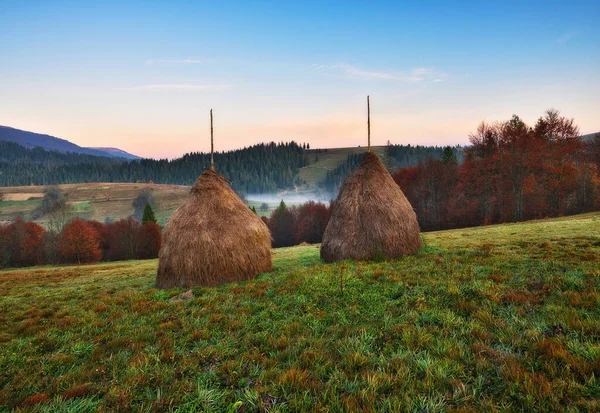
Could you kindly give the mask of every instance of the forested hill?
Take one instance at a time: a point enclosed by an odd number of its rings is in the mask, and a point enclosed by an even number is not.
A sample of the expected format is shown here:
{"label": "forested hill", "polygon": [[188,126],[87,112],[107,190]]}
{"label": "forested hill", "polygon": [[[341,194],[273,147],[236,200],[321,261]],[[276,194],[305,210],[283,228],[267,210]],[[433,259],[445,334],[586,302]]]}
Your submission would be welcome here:
{"label": "forested hill", "polygon": [[[128,161],[80,154],[46,151],[40,148],[28,149],[11,142],[0,142],[0,186],[35,185],[93,182],[147,182],[192,185],[205,168],[210,166],[210,154],[191,153],[172,161],[147,159]],[[307,158],[302,147],[293,142],[277,144],[273,143],[256,145],[251,147],[229,152],[215,154],[216,169],[231,181],[233,188],[239,191],[260,193],[274,192],[279,188],[291,188],[299,168],[305,165]]]}
{"label": "forested hill", "polygon": [[[45,150],[41,148],[26,148],[15,143],[0,141],[0,186],[42,185],[102,182],[152,182],[167,184],[192,185],[205,168],[210,167],[210,155],[203,153],[191,153],[174,160],[157,160],[151,159],[131,160]],[[347,174],[356,166],[360,158],[355,148],[328,150],[306,150],[300,145],[292,142],[261,144],[233,151],[215,154],[216,169],[231,181],[232,187],[239,192],[250,193],[274,193],[278,190],[297,187],[306,190],[322,189],[334,193]],[[426,159],[441,157],[442,148],[405,145],[390,145],[381,150],[386,164],[392,170],[400,167],[414,165]],[[305,174],[299,174],[300,168],[310,165],[310,169],[325,171],[323,177],[308,183]],[[461,148],[453,148],[458,158],[463,154]]]}

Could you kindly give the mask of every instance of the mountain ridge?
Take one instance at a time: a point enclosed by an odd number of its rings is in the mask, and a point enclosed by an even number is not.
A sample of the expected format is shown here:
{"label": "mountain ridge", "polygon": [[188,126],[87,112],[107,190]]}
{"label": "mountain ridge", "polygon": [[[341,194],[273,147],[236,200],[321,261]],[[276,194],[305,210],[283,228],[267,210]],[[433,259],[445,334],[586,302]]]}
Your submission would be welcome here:
{"label": "mountain ridge", "polygon": [[52,150],[65,153],[69,152],[104,157],[119,158],[132,160],[141,158],[135,155],[126,152],[116,148],[94,148],[82,147],[67,140],[50,135],[33,132],[7,126],[0,125],[0,141],[13,142],[27,148],[31,148],[38,147],[47,150]]}

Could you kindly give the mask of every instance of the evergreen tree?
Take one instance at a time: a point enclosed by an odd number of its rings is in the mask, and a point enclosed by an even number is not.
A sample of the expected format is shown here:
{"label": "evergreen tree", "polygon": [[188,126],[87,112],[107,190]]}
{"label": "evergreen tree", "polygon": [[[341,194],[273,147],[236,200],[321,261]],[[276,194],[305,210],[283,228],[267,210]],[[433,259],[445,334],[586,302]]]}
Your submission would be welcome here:
{"label": "evergreen tree", "polygon": [[143,213],[142,220],[142,225],[144,225],[150,222],[156,223],[157,221],[152,207],[150,203],[146,203]]}
{"label": "evergreen tree", "polygon": [[447,146],[443,148],[442,161],[445,164],[458,164],[458,161],[455,153],[452,147],[448,146]]}

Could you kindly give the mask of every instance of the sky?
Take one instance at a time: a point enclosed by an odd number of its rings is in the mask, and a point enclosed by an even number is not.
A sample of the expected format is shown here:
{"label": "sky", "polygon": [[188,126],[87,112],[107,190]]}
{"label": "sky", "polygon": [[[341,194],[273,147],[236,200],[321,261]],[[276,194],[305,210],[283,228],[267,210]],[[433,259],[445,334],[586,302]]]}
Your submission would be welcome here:
{"label": "sky", "polygon": [[0,0],[0,124],[67,139],[81,146],[113,146],[144,157],[173,158],[191,151],[210,150],[209,109],[214,109],[216,151],[245,147],[262,142],[294,140],[317,148],[366,145],[366,95],[371,95],[372,144],[464,145],[481,121],[507,120],[515,113],[531,124],[549,108],[558,108],[565,117],[574,118],[583,134],[600,131],[600,1],[389,1],[225,1],[113,2]]}

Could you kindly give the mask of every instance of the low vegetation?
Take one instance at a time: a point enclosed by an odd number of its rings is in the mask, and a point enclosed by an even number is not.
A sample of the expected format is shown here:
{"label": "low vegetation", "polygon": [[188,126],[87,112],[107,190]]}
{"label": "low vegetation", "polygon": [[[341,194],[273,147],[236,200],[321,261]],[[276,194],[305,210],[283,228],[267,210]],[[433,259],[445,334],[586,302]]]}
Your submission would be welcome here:
{"label": "low vegetation", "polygon": [[193,299],[170,304],[169,300],[182,290],[155,290],[156,260],[69,267],[48,267],[0,271],[0,408],[22,411],[315,411],[598,411],[600,403],[600,213],[566,218],[424,234],[424,248],[416,255],[393,261],[321,264],[317,246],[274,249],[274,271],[244,283],[193,289]]}

